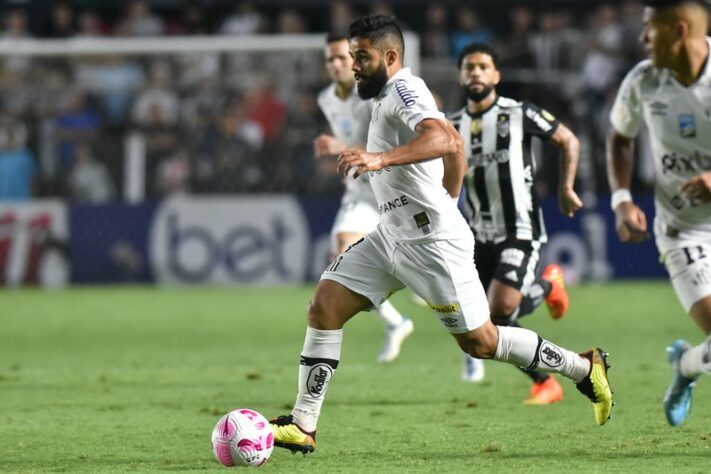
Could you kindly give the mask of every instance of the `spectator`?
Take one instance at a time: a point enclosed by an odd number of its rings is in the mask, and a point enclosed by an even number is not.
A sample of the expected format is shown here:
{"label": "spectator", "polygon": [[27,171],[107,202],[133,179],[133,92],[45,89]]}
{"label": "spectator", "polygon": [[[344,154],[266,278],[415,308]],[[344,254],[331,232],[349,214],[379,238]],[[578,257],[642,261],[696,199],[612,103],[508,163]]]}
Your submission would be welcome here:
{"label": "spectator", "polygon": [[308,24],[306,19],[296,9],[290,8],[286,8],[279,13],[277,20],[277,29],[276,33],[281,34],[302,34],[308,32]]}
{"label": "spectator", "polygon": [[115,194],[115,188],[105,165],[96,159],[92,148],[86,144],[79,144],[76,148],[76,157],[68,181],[69,194],[71,198],[80,202],[95,204],[105,203],[111,200]]}
{"label": "spectator", "polygon": [[0,201],[21,200],[30,199],[33,193],[34,181],[38,170],[31,152],[25,146],[26,132],[22,126],[16,123],[8,117],[0,117],[1,128],[0,133]]}
{"label": "spectator", "polygon": [[219,33],[225,35],[246,35],[264,32],[266,28],[266,23],[263,17],[256,9],[252,1],[246,0],[237,3],[236,9],[234,14],[226,18],[219,29]]}
{"label": "spectator", "polygon": [[178,147],[173,154],[167,156],[159,162],[156,177],[155,187],[159,196],[166,196],[178,194],[187,194],[189,190],[190,177],[191,173],[190,158],[188,151],[182,147]]}
{"label": "spectator", "polygon": [[18,9],[14,10],[10,10],[5,18],[5,30],[2,34],[2,38],[7,39],[22,39],[30,37],[31,35],[28,28],[28,21],[26,12],[23,10]]}
{"label": "spectator", "polygon": [[77,36],[87,38],[104,36],[106,30],[100,18],[96,13],[89,11],[84,11],[79,15]]}
{"label": "spectator", "polygon": [[47,36],[50,38],[69,38],[75,36],[76,32],[75,20],[74,15],[74,11],[70,3],[66,2],[61,2],[54,5],[52,9],[51,20]]}
{"label": "spectator", "polygon": [[453,57],[457,56],[464,46],[474,42],[485,43],[489,43],[493,41],[493,35],[491,31],[481,25],[478,15],[475,10],[467,6],[461,6],[458,10],[456,15],[457,25],[456,31],[450,35],[450,51]]}
{"label": "spectator", "polygon": [[116,28],[115,34],[119,36],[160,36],[163,32],[163,22],[160,17],[153,15],[146,0],[132,0],[128,5],[127,10],[125,15]]}
{"label": "spectator", "polygon": [[97,139],[101,121],[95,107],[89,103],[87,96],[82,91],[76,90],[69,94],[60,112],[55,120],[55,137],[57,145],[56,154],[59,164],[58,169],[60,176],[67,176],[73,166],[77,145],[84,143],[92,143]]}
{"label": "spectator", "polygon": [[257,191],[262,186],[266,176],[259,162],[259,156],[256,150],[237,132],[242,126],[244,118],[236,107],[228,107],[222,114],[219,121],[219,134],[215,150],[215,173],[213,177],[213,192],[242,192]]}
{"label": "spectator", "polygon": [[352,7],[349,2],[341,0],[330,2],[329,25],[328,30],[336,32],[347,32],[350,24],[355,19],[355,15]]}
{"label": "spectator", "polygon": [[160,108],[161,121],[171,125],[176,125],[179,117],[179,100],[172,86],[171,82],[173,75],[172,67],[170,63],[163,61],[156,61],[151,65],[150,78],[150,83],[148,87],[138,95],[134,104],[132,112],[132,118],[134,123],[140,126],[148,123],[153,122],[152,109],[156,107]]}
{"label": "spectator", "polygon": [[246,94],[246,106],[247,118],[257,123],[260,127],[265,141],[273,141],[281,133],[286,117],[286,108],[282,101],[274,94],[273,87],[273,80],[268,74],[264,74],[260,79],[258,86]]}
{"label": "spectator", "polygon": [[446,58],[450,56],[449,34],[448,23],[448,11],[444,4],[440,2],[436,2],[429,5],[426,15],[426,23],[424,31],[422,35],[422,44],[423,54],[428,57],[433,57]]}
{"label": "spectator", "polygon": [[523,68],[530,68],[534,67],[534,61],[533,54],[530,47],[531,37],[535,24],[535,16],[531,8],[526,6],[517,6],[510,9],[511,30],[509,34],[503,39],[499,47],[500,57],[500,63],[502,67]]}

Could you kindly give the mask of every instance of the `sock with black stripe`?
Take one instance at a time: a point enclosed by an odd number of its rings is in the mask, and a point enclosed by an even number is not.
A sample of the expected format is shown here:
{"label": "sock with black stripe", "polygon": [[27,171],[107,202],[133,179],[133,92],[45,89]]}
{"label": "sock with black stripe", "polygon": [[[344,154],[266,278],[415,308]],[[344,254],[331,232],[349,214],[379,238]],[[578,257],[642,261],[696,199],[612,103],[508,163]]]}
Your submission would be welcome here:
{"label": "sock with black stripe", "polygon": [[307,432],[315,432],[318,419],[328,386],[334,375],[339,362],[344,329],[332,330],[320,330],[307,327],[303,349],[301,355],[299,371],[298,393],[295,405],[292,411],[293,418],[297,425]]}
{"label": "sock with black stripe", "polygon": [[558,373],[578,383],[590,372],[590,361],[576,353],[560,347],[548,341],[543,339],[531,330],[519,327],[498,327],[499,334],[497,347],[494,359],[498,361],[507,362],[527,369],[548,372]]}

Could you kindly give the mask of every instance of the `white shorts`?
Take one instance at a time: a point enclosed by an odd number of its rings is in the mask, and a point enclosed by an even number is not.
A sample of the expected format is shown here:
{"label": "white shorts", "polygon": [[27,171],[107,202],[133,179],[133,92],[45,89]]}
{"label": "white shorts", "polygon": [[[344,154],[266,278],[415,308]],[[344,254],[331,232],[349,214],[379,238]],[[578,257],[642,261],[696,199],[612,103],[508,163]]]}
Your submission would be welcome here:
{"label": "white shorts", "polygon": [[680,302],[687,313],[693,305],[704,297],[711,296],[711,245],[702,242],[697,245],[687,245],[688,241],[683,247],[669,249],[660,256],[669,274],[672,283]]}
{"label": "white shorts", "polygon": [[342,201],[331,230],[331,249],[334,253],[338,251],[337,239],[336,238],[337,234],[346,232],[353,233],[367,234],[377,227],[379,220],[379,214],[377,208],[365,201],[352,200]]}
{"label": "white shorts", "polygon": [[349,289],[368,298],[375,306],[379,306],[392,294],[406,286],[423,299],[436,313],[447,330],[452,333],[466,333],[479,327],[489,320],[488,302],[473,260],[474,241],[472,236],[456,240],[438,241],[414,244],[405,244],[387,239],[378,227],[336,258],[326,269],[321,278],[335,281]]}

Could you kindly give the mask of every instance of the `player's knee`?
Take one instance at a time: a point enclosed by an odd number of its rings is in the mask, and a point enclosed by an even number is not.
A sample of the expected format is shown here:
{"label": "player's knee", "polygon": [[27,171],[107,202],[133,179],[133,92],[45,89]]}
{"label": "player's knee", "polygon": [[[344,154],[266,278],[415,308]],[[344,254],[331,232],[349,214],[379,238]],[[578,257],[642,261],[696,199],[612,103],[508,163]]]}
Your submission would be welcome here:
{"label": "player's knee", "polygon": [[503,302],[496,302],[491,305],[491,318],[494,324],[501,326],[508,326],[512,324],[515,319],[514,315],[518,306],[511,302],[501,301]]}
{"label": "player's knee", "polygon": [[328,326],[329,316],[327,306],[320,299],[316,298],[309,302],[307,313],[309,326],[316,329],[324,329]]}

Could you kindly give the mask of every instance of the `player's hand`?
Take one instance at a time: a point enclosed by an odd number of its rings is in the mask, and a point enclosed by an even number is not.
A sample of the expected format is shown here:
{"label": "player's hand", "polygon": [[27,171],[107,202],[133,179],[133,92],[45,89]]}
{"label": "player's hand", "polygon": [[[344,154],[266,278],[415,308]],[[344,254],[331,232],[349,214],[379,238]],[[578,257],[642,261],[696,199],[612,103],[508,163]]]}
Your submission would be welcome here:
{"label": "player's hand", "polygon": [[698,202],[703,203],[711,202],[711,172],[705,172],[692,178],[682,185],[681,191],[691,199]]}
{"label": "player's hand", "polygon": [[372,153],[357,149],[347,149],[338,156],[338,171],[347,175],[351,169],[355,168],[354,179],[369,171],[378,171],[384,167],[384,161],[381,153]]}
{"label": "player's hand", "polygon": [[628,242],[632,243],[641,241],[649,238],[647,226],[646,216],[642,210],[632,202],[627,201],[620,204],[615,208],[616,226],[616,230],[620,239],[624,242]]}
{"label": "player's hand", "polygon": [[573,217],[576,211],[577,211],[583,207],[583,202],[572,187],[565,187],[560,189],[559,190],[559,206],[562,213],[568,217]]}
{"label": "player's hand", "polygon": [[321,134],[313,140],[314,151],[316,159],[326,156],[336,156],[347,148],[345,144],[341,142],[331,135]]}

